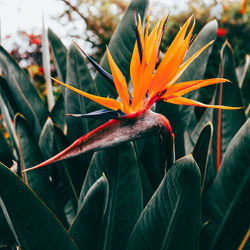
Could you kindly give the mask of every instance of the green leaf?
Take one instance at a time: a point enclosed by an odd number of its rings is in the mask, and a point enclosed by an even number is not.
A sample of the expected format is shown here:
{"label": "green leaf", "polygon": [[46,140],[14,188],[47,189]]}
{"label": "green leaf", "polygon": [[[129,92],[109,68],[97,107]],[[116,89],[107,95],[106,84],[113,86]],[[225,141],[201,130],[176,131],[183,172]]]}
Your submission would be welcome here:
{"label": "green leaf", "polygon": [[[1,248],[6,249],[11,249],[11,244],[12,246],[15,242],[15,240],[7,222],[4,216],[2,209],[0,207],[0,250]],[[0,165],[5,165],[1,163],[0,161]],[[5,246],[6,246],[6,248],[2,247]],[[7,166],[6,167],[7,169]]]}
{"label": "green leaf", "polygon": [[249,227],[250,215],[250,202],[249,198],[250,188],[250,170],[249,166],[250,158],[250,120],[249,118],[232,140],[227,149],[222,161],[220,169],[211,188],[209,189],[204,201],[204,221],[211,221],[202,231],[201,243],[202,249],[237,249]]}
{"label": "green leaf", "polygon": [[246,55],[245,62],[244,64],[237,67],[236,69],[236,73],[237,79],[239,83],[240,88],[242,88],[244,83],[247,72],[250,65],[250,55]]}
{"label": "green leaf", "polygon": [[28,79],[25,73],[21,69],[10,55],[0,46],[0,66],[4,75],[13,99],[19,112],[23,114],[31,124],[33,128],[34,133],[38,139],[39,133],[40,135],[41,128],[45,122],[49,113],[48,112],[45,106],[31,82]]}
{"label": "green leaf", "polygon": [[[78,48],[73,44],[72,44],[69,49],[67,57],[67,77],[66,82],[72,86],[76,88],[84,91],[91,94],[97,95],[97,90],[86,64],[84,59],[81,54]],[[91,100],[90,100],[67,88],[65,90],[65,114],[84,114],[92,112],[97,110],[102,107]],[[88,120],[83,118],[79,118],[67,116],[66,118],[67,128],[67,136],[72,143],[74,141],[91,130],[100,125],[100,121],[96,120]]]}
{"label": "green leaf", "polygon": [[12,154],[12,152],[8,144],[3,135],[1,129],[0,132],[0,146],[1,144],[0,151],[0,162],[1,162],[9,167],[12,165],[12,161],[14,158]]}
{"label": "green leaf", "polygon": [[58,97],[52,110],[50,114],[53,121],[55,123],[59,126],[62,131],[64,131],[65,123],[65,112],[64,97],[62,93],[58,96]]}
{"label": "green leaf", "polygon": [[108,200],[108,181],[104,175],[98,179],[93,185],[87,193],[84,200],[82,205],[69,230],[70,234],[77,244],[80,250],[84,250],[88,249],[91,250],[98,249],[102,249],[103,245],[102,246],[103,240],[103,232],[100,230],[102,229]]}
{"label": "green leaf", "polygon": [[136,154],[132,143],[130,143],[95,153],[94,155],[82,189],[81,196],[79,200],[79,207],[81,206],[82,202],[85,197],[87,192],[103,172],[109,181],[109,198],[105,220],[103,227],[104,241],[102,249],[124,249],[134,225],[138,218],[143,208],[143,201],[139,167]]}
{"label": "green leaf", "polygon": [[182,249],[193,250],[198,249],[200,229],[200,173],[197,165],[191,156],[186,156],[186,157],[179,159],[168,172],[155,193],[143,211],[132,232],[127,249],[150,249],[154,250],[163,249]]}
{"label": "green leaf", "polygon": [[[185,71],[179,79],[178,82],[182,82],[186,81],[203,79],[204,74],[206,70],[208,60],[210,55],[212,51],[213,45],[212,45],[201,54]],[[186,55],[184,61],[188,60],[191,56],[208,43],[216,38],[217,34],[218,24],[216,20],[213,20],[206,24],[200,32],[188,50]],[[194,116],[194,106],[186,106],[184,105],[179,107],[181,112],[181,116],[185,124],[189,125],[188,129],[191,132],[196,124],[196,119]],[[185,97],[192,99],[197,100],[198,96],[198,90],[186,93]]]}
{"label": "green leaf", "polygon": [[[213,118],[212,122],[214,127],[214,134],[212,144],[212,162],[214,169],[218,169],[222,158],[230,142],[234,136],[240,128],[244,123],[246,119],[244,109],[232,110],[223,110],[213,109]],[[217,85],[215,99],[215,104],[237,107],[243,107],[243,103],[235,71],[233,52],[231,47],[228,42],[225,42],[222,48],[221,53],[221,77],[225,78],[231,81],[231,83],[221,83]]]}
{"label": "green leaf", "polygon": [[[72,180],[66,172],[67,170],[65,165],[65,161],[60,163],[58,165],[58,163],[53,166],[47,166],[50,178],[52,178],[55,191],[60,198],[60,202],[64,207],[67,202],[68,202],[70,195],[73,199],[75,203],[75,208],[76,210],[77,202],[77,195],[74,193],[76,192],[74,187],[73,184],[71,185]],[[39,141],[39,146],[43,155],[44,159],[47,159],[51,157],[59,152],[56,141],[56,135],[53,122],[50,118],[48,118],[43,128]]]}
{"label": "green leaf", "polygon": [[190,133],[186,131],[185,134],[185,148],[187,153],[192,151],[192,150],[194,146],[197,142],[200,134],[205,125],[212,120],[213,109],[209,108],[207,108],[193,130],[192,133]]}
{"label": "green leaf", "polygon": [[153,136],[144,139],[144,143],[140,158],[142,163],[145,170],[145,172],[153,188],[153,190],[156,190],[163,178],[165,173],[165,160],[163,155],[164,151],[161,137],[159,136]]}
{"label": "green leaf", "polygon": [[175,135],[175,156],[177,160],[185,155],[184,140],[184,131],[185,125],[182,119],[181,114],[179,110],[179,106],[175,105],[176,104],[167,103],[163,101],[158,101],[156,104],[156,112],[161,114],[165,116],[169,121],[171,125],[173,132]]}
{"label": "green leaf", "polygon": [[[52,182],[49,178],[50,176],[47,167],[32,171],[23,173],[23,178],[25,181],[47,205],[54,212],[55,212],[65,225],[67,224],[63,208],[60,203],[59,197],[56,194],[55,189]],[[34,137],[28,124],[24,117],[18,114],[15,118],[15,126],[19,144],[18,148],[21,166],[21,170],[27,169],[43,161],[43,158],[39,147]],[[50,140],[47,141],[50,143]]]}
{"label": "green leaf", "polygon": [[244,65],[237,67],[236,70],[237,77],[241,90],[244,100],[244,105],[247,106],[250,102],[250,87],[249,78],[250,74],[249,70],[250,62],[250,55],[246,55],[246,57]]}
{"label": "green leaf", "polygon": [[203,127],[197,142],[193,150],[192,154],[196,162],[199,167],[201,174],[202,186],[201,184],[202,189],[206,186],[205,183],[206,178],[207,168],[208,161],[209,151],[211,144],[213,129],[212,123],[210,122]]}
{"label": "green leaf", "polygon": [[4,100],[2,95],[0,93],[0,110],[3,117],[4,123],[5,121],[7,131],[11,141],[12,147],[13,145],[13,150],[17,150],[17,140],[14,127],[12,118],[11,117],[10,113],[6,104]]}
{"label": "green leaf", "polygon": [[48,36],[51,48],[52,48],[53,57],[56,67],[57,72],[59,79],[59,80],[64,82],[66,79],[66,58],[67,50],[66,48],[56,34],[50,29],[48,29]]}
{"label": "green leaf", "polygon": [[0,76],[0,92],[4,102],[7,107],[8,110],[11,117],[12,118],[14,118],[15,113],[19,112],[17,111],[18,109],[15,102],[12,97],[11,92],[9,88],[8,84],[6,80],[3,76]]}
{"label": "green leaf", "polygon": [[25,185],[21,179],[7,168],[0,163],[0,205],[5,215],[19,246],[24,249],[34,249],[38,250],[47,249],[63,249],[72,250],[78,249],[66,230],[57,219],[45,205],[32,191],[29,187]]}
{"label": "green leaf", "polygon": [[[135,0],[130,3],[120,23],[113,34],[110,42],[108,46],[114,60],[121,71],[124,75],[128,83],[130,76],[130,62],[135,42],[136,38],[136,35],[134,23],[134,10],[136,10],[136,13],[139,13],[143,20],[148,3],[148,0]],[[95,78],[98,90],[101,96],[118,97],[114,87],[108,82],[98,73]],[[100,64],[106,71],[110,72],[110,70],[106,54],[105,52]]]}
{"label": "green leaf", "polygon": [[[70,195],[76,211],[77,205],[78,197],[80,193],[83,181],[87,171],[88,166],[81,164],[78,157],[57,163],[53,166],[46,167],[50,170],[50,174],[56,187],[61,194],[60,197],[63,198],[63,205],[69,197],[68,196]],[[45,160],[53,156],[69,146],[69,143],[66,137],[60,129],[60,128],[53,124],[52,120],[48,119],[43,128],[39,141],[39,145]]]}

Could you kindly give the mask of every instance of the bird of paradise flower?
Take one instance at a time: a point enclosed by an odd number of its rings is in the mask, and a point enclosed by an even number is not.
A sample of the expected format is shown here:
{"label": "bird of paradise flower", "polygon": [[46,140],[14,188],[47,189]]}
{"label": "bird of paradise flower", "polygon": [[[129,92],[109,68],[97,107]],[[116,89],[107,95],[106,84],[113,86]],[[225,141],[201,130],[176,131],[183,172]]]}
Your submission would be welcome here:
{"label": "bird of paradise flower", "polygon": [[[133,88],[131,96],[125,78],[113,59],[108,47],[107,50],[107,56],[111,72],[111,75],[103,69],[80,49],[96,69],[109,81],[115,86],[120,100],[116,100],[112,98],[96,96],[75,88],[65,83],[59,81],[53,78],[57,82],[81,95],[94,101],[109,109],[101,113],[95,112],[88,115],[91,117],[106,114],[114,119],[111,120],[80,138],[67,148],[53,157],[44,162],[25,171],[37,168],[90,151],[95,151],[140,138],[144,136],[159,134],[167,141],[173,141],[173,134],[168,120],[162,115],[153,112],[149,109],[157,100],[161,99],[172,104],[187,105],[211,108],[228,109],[238,109],[238,107],[230,107],[218,105],[211,105],[205,104],[183,97],[184,94],[202,87],[223,82],[229,82],[227,79],[217,78],[202,80],[198,80],[176,83],[182,74],[193,61],[208,47],[214,42],[212,41],[203,47],[187,60],[183,62],[184,57],[189,46],[195,24],[194,20],[189,32],[187,32],[193,17],[189,18],[180,30],[166,52],[158,66],[160,46],[162,39],[165,25],[167,20],[167,16],[157,23],[149,35],[149,13],[146,22],[145,32],[143,32],[141,17],[135,18],[136,34],[136,39],[130,65],[130,75]],[[82,117],[89,117],[83,114]]]}

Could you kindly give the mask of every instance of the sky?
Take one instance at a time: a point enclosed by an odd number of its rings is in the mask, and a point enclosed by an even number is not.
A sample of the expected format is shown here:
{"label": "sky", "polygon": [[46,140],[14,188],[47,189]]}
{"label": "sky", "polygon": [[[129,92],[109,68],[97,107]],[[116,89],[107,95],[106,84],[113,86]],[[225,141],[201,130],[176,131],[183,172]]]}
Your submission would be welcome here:
{"label": "sky", "polygon": [[24,30],[29,33],[37,34],[41,33],[43,14],[44,13],[45,18],[45,22],[55,30],[59,29],[63,36],[64,32],[62,28],[56,21],[51,18],[54,15],[63,11],[64,5],[61,1],[55,0],[0,0],[0,10],[1,32],[1,36],[3,45],[8,45],[8,41],[5,40],[6,36],[13,35],[19,30]]}

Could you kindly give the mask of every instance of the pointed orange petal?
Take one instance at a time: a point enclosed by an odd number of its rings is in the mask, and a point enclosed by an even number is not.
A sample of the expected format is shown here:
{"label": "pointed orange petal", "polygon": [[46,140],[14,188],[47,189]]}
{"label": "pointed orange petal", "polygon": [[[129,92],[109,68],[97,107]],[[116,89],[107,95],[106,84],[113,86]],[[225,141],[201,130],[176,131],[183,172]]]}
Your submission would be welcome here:
{"label": "pointed orange petal", "polygon": [[117,110],[119,109],[123,111],[124,112],[121,102],[118,101],[111,98],[108,98],[96,96],[85,92],[71,86],[60,81],[56,79],[51,77],[54,81],[64,86],[81,95],[96,102],[97,103],[101,104],[101,105],[113,110]]}
{"label": "pointed orange petal", "polygon": [[148,38],[147,39],[147,43],[146,41],[147,46],[145,50],[144,50],[146,61],[148,61],[149,60],[151,56],[155,45],[155,41],[157,33],[160,23],[161,22],[158,22],[153,29],[150,34]]}
{"label": "pointed orange petal", "polygon": [[143,33],[142,24],[140,15],[139,14],[138,28],[139,33],[142,46],[144,49],[144,43],[143,40],[144,42]]}
{"label": "pointed orange petal", "polygon": [[[193,17],[192,15],[181,28],[179,32],[177,34],[175,38],[168,49],[169,50],[171,51],[173,49],[181,44],[184,39],[185,36],[188,28]],[[168,54],[168,51],[167,52]]]}
{"label": "pointed orange petal", "polygon": [[189,19],[179,33],[181,33],[179,40],[175,42],[175,39],[173,43],[177,45],[173,48],[172,43],[168,50],[158,68],[156,71],[154,78],[150,86],[150,91],[155,93],[161,90],[167,82],[173,78],[181,64],[183,60],[187,50],[192,34],[194,28],[195,22],[193,24],[184,41],[183,38],[187,29],[186,24],[190,23],[191,19]]}
{"label": "pointed orange petal", "polygon": [[142,63],[141,74],[139,85],[138,89],[137,90],[133,96],[132,105],[132,110],[135,110],[140,109],[144,102],[145,96],[148,90],[150,82],[151,82],[152,78],[153,70],[155,69],[156,59],[158,52],[159,45],[161,38],[163,27],[166,19],[165,15],[163,19],[162,19],[158,28],[158,30],[154,36],[155,36],[155,38],[152,42],[151,47],[151,54],[148,54],[149,56],[146,61]]}
{"label": "pointed orange petal", "polygon": [[175,83],[186,69],[204,50],[214,42],[214,40],[210,42],[202,48],[191,57],[184,63],[181,65],[176,74],[167,84],[166,82],[165,88],[167,88]]}
{"label": "pointed orange petal", "polygon": [[233,107],[218,105],[212,105],[204,104],[200,102],[192,100],[187,98],[181,97],[173,97],[173,98],[165,100],[167,102],[174,104],[185,105],[194,106],[210,108],[224,109],[231,110],[241,109],[243,107]]}
{"label": "pointed orange petal", "polygon": [[110,68],[112,73],[113,78],[117,92],[121,99],[122,103],[124,107],[124,111],[125,113],[129,112],[129,97],[127,85],[126,81],[122,73],[114,61],[110,53],[108,47],[107,49],[107,55],[109,63]]}
{"label": "pointed orange petal", "polygon": [[181,96],[187,93],[200,88],[203,87],[218,83],[225,82],[230,82],[229,80],[221,78],[212,78],[214,79],[199,80],[184,82],[177,83],[171,86],[167,89],[167,93],[162,97],[167,98],[168,95],[173,95]]}
{"label": "pointed orange petal", "polygon": [[133,89],[133,97],[137,91],[138,87],[139,87],[140,71],[140,66],[141,66],[139,53],[138,50],[137,41],[136,41],[133,52],[130,64],[130,75],[132,83]]}

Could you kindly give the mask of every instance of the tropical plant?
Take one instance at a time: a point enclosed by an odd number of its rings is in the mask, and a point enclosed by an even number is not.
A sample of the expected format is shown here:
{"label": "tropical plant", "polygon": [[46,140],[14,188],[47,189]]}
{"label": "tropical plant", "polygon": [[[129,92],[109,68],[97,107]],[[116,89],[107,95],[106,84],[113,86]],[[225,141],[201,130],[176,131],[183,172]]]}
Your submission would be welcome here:
{"label": "tropical plant", "polygon": [[[193,26],[187,31],[192,19],[186,22],[159,63],[159,47],[166,18],[162,20],[148,36],[148,17],[145,33],[142,32],[148,1],[135,0],[129,6],[114,34],[100,65],[85,55],[98,72],[93,80],[80,50],[73,43],[67,50],[51,29],[48,34],[58,74],[59,80],[55,80],[66,86],[50,113],[27,76],[4,49],[0,48],[1,85],[0,106],[12,143],[12,149],[1,135],[0,162],[0,246],[4,249],[15,249],[17,245],[22,249],[231,249],[247,247],[249,234],[250,208],[249,200],[250,184],[249,153],[250,141],[250,119],[247,120],[242,98],[235,69],[232,50],[226,41],[221,50],[220,77],[215,79],[202,80],[212,48],[211,40],[215,40],[218,26],[216,21],[208,22],[189,47]],[[197,102],[199,87],[217,83],[212,103],[208,105]],[[195,114],[194,106],[208,107],[199,121]],[[247,68],[247,63],[244,71],[237,72],[244,86],[244,73]],[[42,166],[55,162],[52,166]],[[174,104],[189,104],[179,106]],[[50,159],[41,164],[44,159]],[[75,93],[72,89],[84,96]]]}

